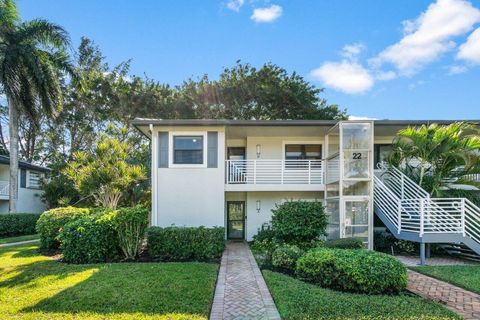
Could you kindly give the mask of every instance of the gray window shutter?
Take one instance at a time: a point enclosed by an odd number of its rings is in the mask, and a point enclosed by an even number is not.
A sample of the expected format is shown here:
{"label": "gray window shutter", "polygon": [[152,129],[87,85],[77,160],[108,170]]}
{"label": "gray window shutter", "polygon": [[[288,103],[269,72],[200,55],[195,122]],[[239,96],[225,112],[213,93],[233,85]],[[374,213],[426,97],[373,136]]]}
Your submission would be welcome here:
{"label": "gray window shutter", "polygon": [[160,168],[168,168],[168,157],[169,149],[168,151],[169,145],[168,136],[168,132],[159,132],[158,140],[158,153],[159,151],[158,166]]}
{"label": "gray window shutter", "polygon": [[210,168],[217,168],[218,166],[218,132],[208,132],[207,135],[207,147],[208,151],[207,156],[207,167]]}
{"label": "gray window shutter", "polygon": [[26,188],[26,170],[24,169],[20,169],[20,187],[22,188]]}

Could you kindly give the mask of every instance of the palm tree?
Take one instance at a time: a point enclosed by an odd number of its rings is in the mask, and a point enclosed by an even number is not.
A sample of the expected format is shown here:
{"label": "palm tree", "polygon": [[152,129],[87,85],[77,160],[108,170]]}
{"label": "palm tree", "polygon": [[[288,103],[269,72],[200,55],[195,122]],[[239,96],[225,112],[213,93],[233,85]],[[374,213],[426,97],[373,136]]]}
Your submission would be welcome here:
{"label": "palm tree", "polygon": [[65,49],[69,46],[69,36],[63,28],[46,20],[38,19],[26,22],[21,22],[14,0],[0,0],[0,84],[2,92],[6,97],[9,109],[9,138],[10,160],[10,195],[9,212],[16,212],[16,203],[18,196],[18,119],[22,114],[30,118],[33,123],[37,123],[38,115],[42,113],[48,116],[54,116],[62,107],[62,97],[60,73],[65,72],[73,74]]}
{"label": "palm tree", "polygon": [[478,172],[480,161],[480,137],[476,126],[463,122],[456,122],[449,125],[441,126],[437,124],[425,125],[417,128],[409,127],[399,131],[393,142],[393,150],[389,157],[389,163],[401,168],[405,173],[418,182],[420,186],[431,192],[431,195],[441,196],[443,190],[454,188],[452,184],[460,182],[474,184],[463,178],[467,175]]}

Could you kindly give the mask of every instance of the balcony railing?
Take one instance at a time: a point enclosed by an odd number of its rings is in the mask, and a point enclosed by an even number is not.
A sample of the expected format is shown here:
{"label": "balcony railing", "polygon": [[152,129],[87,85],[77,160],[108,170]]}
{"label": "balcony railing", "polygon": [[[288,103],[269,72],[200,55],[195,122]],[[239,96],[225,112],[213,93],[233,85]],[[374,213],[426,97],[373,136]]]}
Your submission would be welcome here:
{"label": "balcony railing", "polygon": [[323,164],[322,160],[226,160],[226,183],[229,184],[323,184]]}
{"label": "balcony railing", "polygon": [[0,181],[0,196],[9,196],[9,182],[7,181]]}

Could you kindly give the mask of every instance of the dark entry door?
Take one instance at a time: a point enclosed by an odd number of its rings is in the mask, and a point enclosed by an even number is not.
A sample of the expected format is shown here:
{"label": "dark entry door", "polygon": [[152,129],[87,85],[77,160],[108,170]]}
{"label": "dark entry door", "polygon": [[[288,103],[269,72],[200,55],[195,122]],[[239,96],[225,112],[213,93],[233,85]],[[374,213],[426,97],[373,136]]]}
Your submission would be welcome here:
{"label": "dark entry door", "polygon": [[234,239],[243,240],[245,233],[245,202],[241,201],[228,201],[227,204],[227,239]]}

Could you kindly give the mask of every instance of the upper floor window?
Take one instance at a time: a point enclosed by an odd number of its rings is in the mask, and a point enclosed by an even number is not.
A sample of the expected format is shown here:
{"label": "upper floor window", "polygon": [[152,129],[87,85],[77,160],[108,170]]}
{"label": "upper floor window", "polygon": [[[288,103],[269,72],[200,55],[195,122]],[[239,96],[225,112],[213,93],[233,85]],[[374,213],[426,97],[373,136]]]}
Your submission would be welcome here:
{"label": "upper floor window", "polygon": [[203,136],[173,136],[173,164],[203,164],[204,154],[203,156],[204,150]]}
{"label": "upper floor window", "polygon": [[40,189],[40,181],[42,177],[42,174],[38,172],[32,171],[29,170],[28,172],[27,187],[29,188],[36,189]]}
{"label": "upper floor window", "polygon": [[285,160],[320,160],[322,157],[322,144],[285,144]]}

